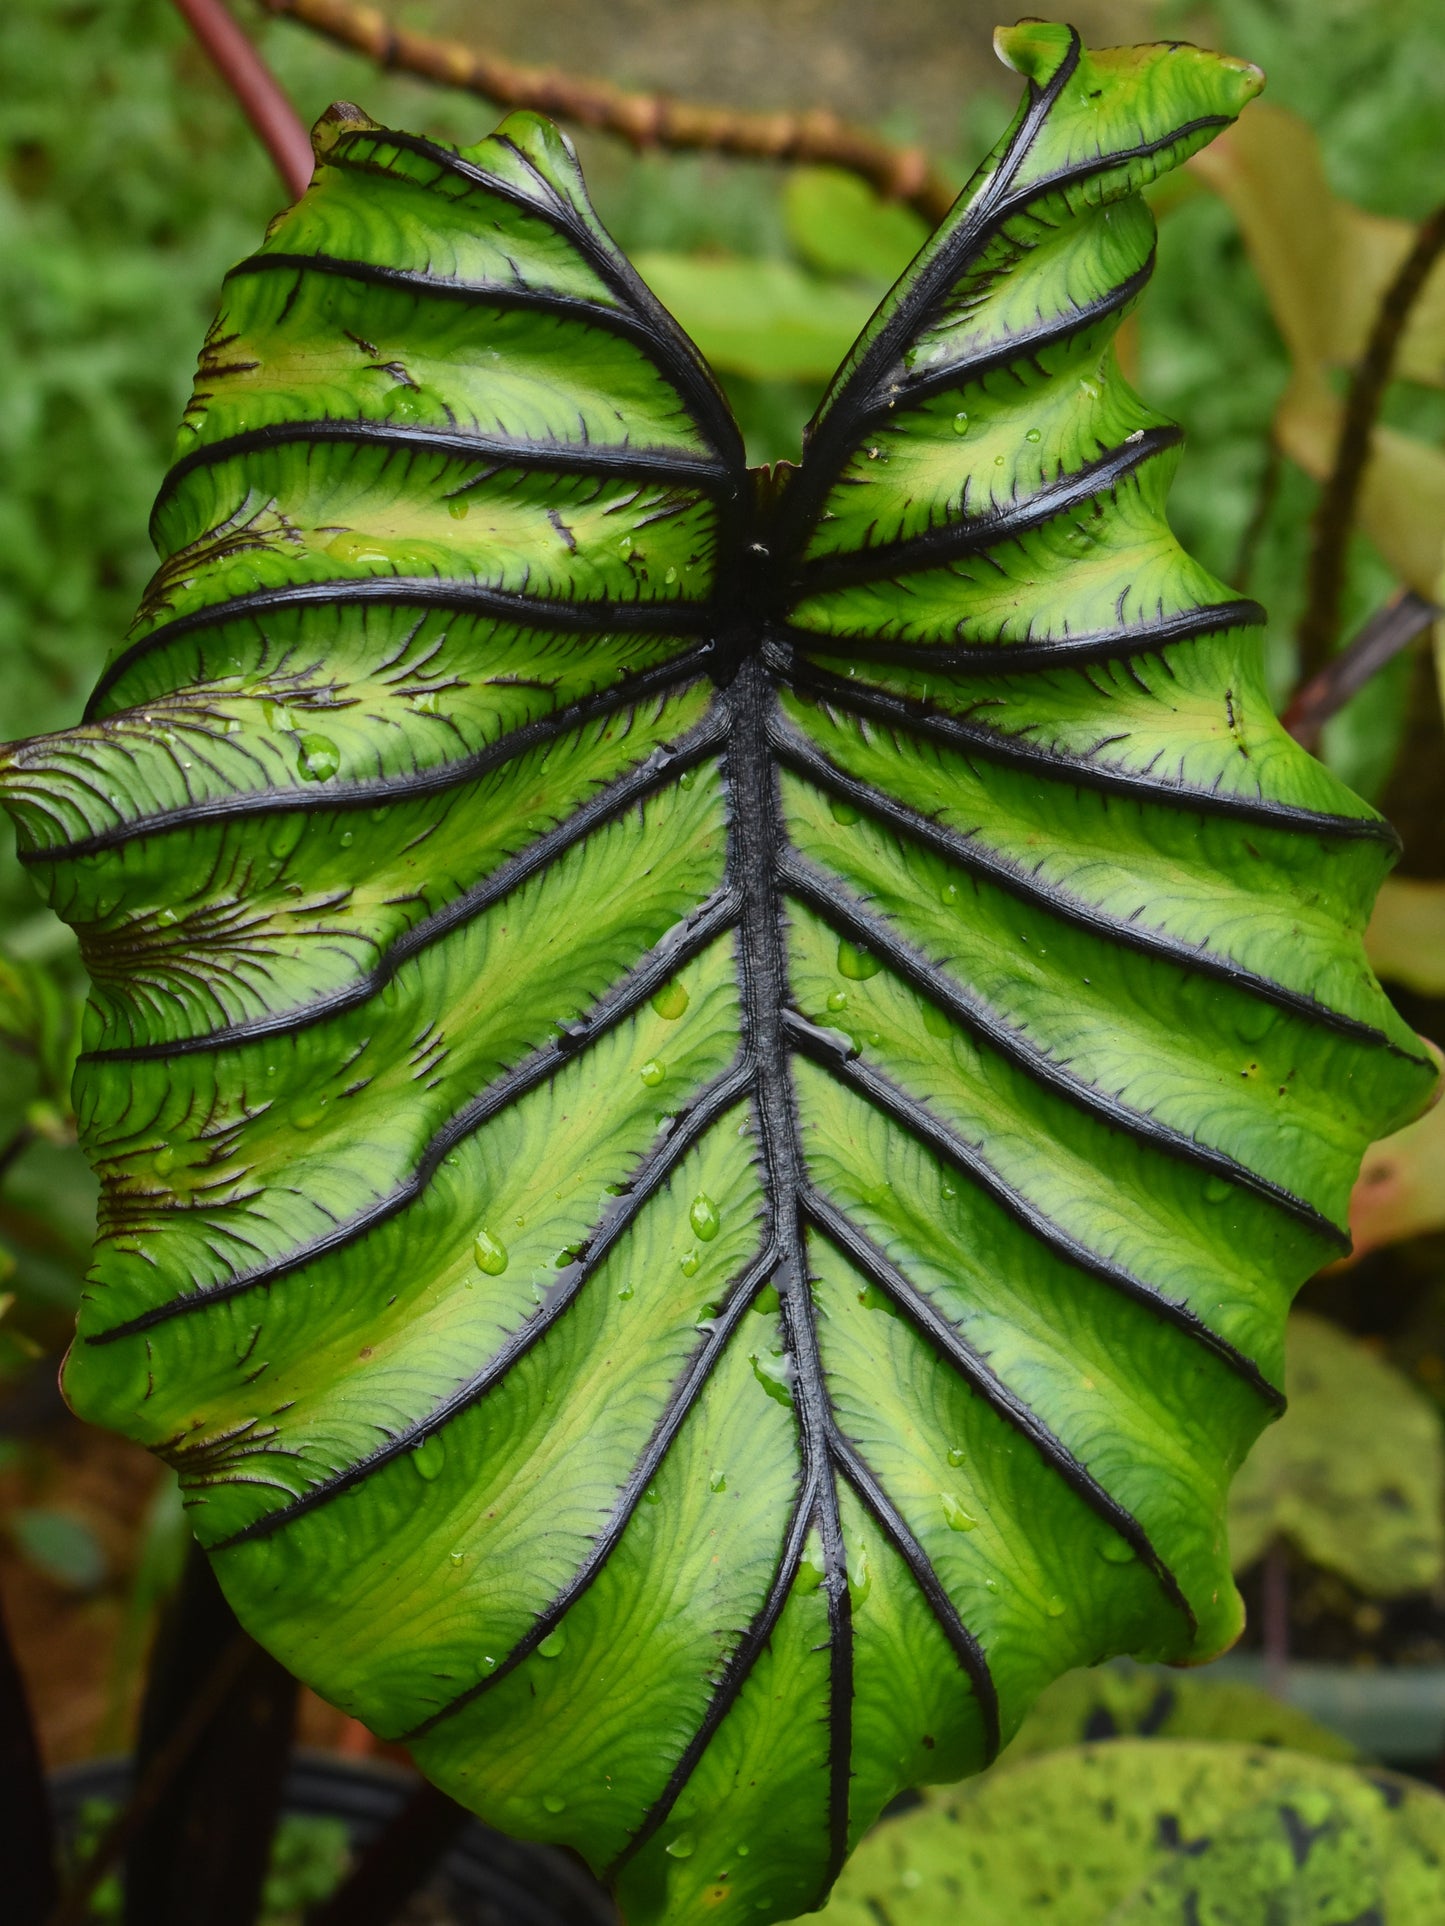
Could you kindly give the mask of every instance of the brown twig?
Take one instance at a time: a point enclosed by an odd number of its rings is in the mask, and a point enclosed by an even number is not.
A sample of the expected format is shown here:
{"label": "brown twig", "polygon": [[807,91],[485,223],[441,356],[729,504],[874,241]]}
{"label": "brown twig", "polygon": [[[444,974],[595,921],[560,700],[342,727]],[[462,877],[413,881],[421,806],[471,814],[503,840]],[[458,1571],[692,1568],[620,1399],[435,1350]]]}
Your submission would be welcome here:
{"label": "brown twig", "polygon": [[1305,607],[1298,631],[1299,675],[1302,681],[1319,673],[1329,659],[1338,633],[1348,538],[1352,530],[1373,434],[1409,315],[1445,245],[1445,207],[1439,207],[1420,225],[1410,250],[1381,297],[1363,356],[1350,381],[1335,458],[1315,512]]}
{"label": "brown twig", "polygon": [[932,225],[943,219],[957,192],[933,167],[921,147],[899,146],[846,123],[827,111],[760,113],[677,101],[660,94],[628,92],[606,81],[552,69],[522,66],[486,51],[418,34],[393,24],[377,9],[343,0],[259,0],[264,7],[368,57],[381,66],[476,94],[500,106],[531,109],[619,136],[637,149],[660,147],[779,162],[827,164],[861,176],[882,196],[908,204]]}
{"label": "brown twig", "polygon": [[268,150],[293,200],[306,191],[314,168],[310,137],[281,87],[246,34],[236,25],[221,0],[174,0],[177,7],[239,103],[251,125]]}
{"label": "brown twig", "polygon": [[1331,656],[1322,669],[1297,690],[1281,718],[1285,728],[1305,747],[1314,750],[1324,726],[1366,683],[1443,613],[1439,607],[1409,590],[1401,590],[1362,627],[1346,648]]}

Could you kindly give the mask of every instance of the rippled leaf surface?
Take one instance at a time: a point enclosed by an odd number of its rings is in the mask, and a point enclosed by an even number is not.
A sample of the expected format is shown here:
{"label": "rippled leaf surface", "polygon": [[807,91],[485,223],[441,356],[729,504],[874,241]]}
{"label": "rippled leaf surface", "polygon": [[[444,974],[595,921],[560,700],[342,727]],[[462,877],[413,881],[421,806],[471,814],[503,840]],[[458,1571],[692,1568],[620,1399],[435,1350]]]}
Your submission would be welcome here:
{"label": "rippled leaf surface", "polygon": [[753,476],[710,374],[598,225],[565,142],[527,115],[463,153],[332,110],[313,187],[230,277],[154,524],[162,568],[80,727],[17,747],[0,767],[31,874],[80,933],[95,985],[77,1097],[104,1193],[96,1260],[65,1382],[78,1410],[146,1441],[179,1470],[192,1521],[247,1626],[321,1692],[412,1749],[428,1774],[504,1829],[572,1844],[615,1879],[631,1920],[784,1917],[816,1903],[858,1834],[898,1786],[983,1765],[1051,1677],[1114,1651],[1202,1658],[1238,1630],[1222,1525],[1227,1478],[1279,1400],[1283,1314],[1294,1284],[1335,1252],[1361,1146],[1420,1107],[1434,1073],[1369,976],[1358,936],[1393,849],[1387,828],[1281,734],[1259,678],[1258,616],[1179,551],[1162,514],[1179,438],[1119,378],[1109,340],[1149,274],[1154,232],[1138,190],[1226,125],[1259,84],[1255,70],[1181,47],[1084,55],[1068,29],[1030,24],[1001,38],[1027,89],[1013,127],[852,350],[811,428],[801,469]]}

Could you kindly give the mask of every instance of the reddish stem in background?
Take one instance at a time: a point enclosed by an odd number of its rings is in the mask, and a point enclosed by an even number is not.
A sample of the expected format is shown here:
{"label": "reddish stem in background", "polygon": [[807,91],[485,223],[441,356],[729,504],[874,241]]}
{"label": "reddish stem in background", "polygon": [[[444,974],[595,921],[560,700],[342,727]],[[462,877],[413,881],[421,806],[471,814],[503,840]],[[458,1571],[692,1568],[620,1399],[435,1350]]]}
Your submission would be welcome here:
{"label": "reddish stem in background", "polygon": [[251,125],[268,150],[292,199],[298,199],[310,184],[314,162],[310,138],[282,88],[244,32],[227,12],[222,0],[174,0],[177,7],[239,103]]}

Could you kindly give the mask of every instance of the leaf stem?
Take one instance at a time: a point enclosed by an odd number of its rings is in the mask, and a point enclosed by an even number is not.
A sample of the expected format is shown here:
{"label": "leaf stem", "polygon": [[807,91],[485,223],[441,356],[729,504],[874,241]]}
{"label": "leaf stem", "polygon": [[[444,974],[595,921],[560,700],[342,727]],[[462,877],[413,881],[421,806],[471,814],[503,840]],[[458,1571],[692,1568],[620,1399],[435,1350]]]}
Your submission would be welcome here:
{"label": "leaf stem", "polygon": [[885,198],[904,202],[933,226],[945,216],[957,192],[918,146],[900,146],[843,121],[826,110],[768,113],[678,101],[658,93],[629,92],[607,81],[554,69],[524,66],[482,49],[419,34],[391,23],[379,10],[342,0],[260,0],[266,9],[365,55],[381,66],[475,94],[507,108],[527,108],[618,136],[634,147],[717,153],[746,159],[831,165],[859,176]]}
{"label": "leaf stem", "polygon": [[1374,430],[1409,316],[1445,246],[1445,207],[1444,203],[1421,223],[1409,252],[1382,295],[1363,354],[1350,383],[1332,469],[1327,478],[1315,513],[1305,609],[1298,630],[1299,677],[1303,681],[1319,674],[1332,654],[1339,627],[1348,539],[1354,523]]}
{"label": "leaf stem", "polygon": [[1404,588],[1370,618],[1345,648],[1330,657],[1319,671],[1296,691],[1282,717],[1283,725],[1301,746],[1314,751],[1325,724],[1374,676],[1442,614],[1441,608]]}
{"label": "leaf stem", "polygon": [[238,102],[251,125],[267,149],[293,201],[306,191],[313,171],[313,155],[309,135],[282,88],[246,34],[231,17],[222,0],[175,0],[176,6]]}

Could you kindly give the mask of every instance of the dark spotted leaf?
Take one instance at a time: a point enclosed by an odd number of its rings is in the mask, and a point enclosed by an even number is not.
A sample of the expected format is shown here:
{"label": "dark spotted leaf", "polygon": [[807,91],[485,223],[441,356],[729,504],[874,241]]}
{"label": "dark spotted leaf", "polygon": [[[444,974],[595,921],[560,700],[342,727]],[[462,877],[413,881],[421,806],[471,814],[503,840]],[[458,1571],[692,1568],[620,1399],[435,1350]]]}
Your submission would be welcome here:
{"label": "dark spotted leaf", "polygon": [[828,1926],[925,1926],[1020,1926],[1065,1919],[1073,1926],[1434,1926],[1445,1910],[1445,1799],[1415,1780],[1268,1747],[1206,1741],[1127,1739],[1028,1758],[982,1781],[933,1796],[923,1807],[879,1826],[848,1867],[824,1916]]}
{"label": "dark spotted leaf", "polygon": [[1162,515],[1179,439],[1121,381],[1109,342],[1149,275],[1154,229],[1139,191],[1225,126],[1259,85],[1255,70],[1183,47],[1083,54],[1069,29],[1029,24],[1001,38],[1027,89],[1015,124],[848,354],[794,469],[753,475],[711,375],[599,226],[566,143],[528,115],[461,153],[336,108],[319,128],[316,183],[230,278],[153,523],[162,567],[79,727],[10,751],[0,778],[32,875],[79,933],[94,982],[77,1103],[104,1194],[97,1253],[65,1384],[81,1413],[143,1439],[178,1469],[193,1523],[243,1621],[308,1682],[412,1751],[437,1782],[506,1830],[571,1844],[616,1880],[630,1920],[775,1919],[817,1904],[853,1841],[899,1786],[985,1764],[1052,1676],[1115,1651],[1201,1659],[1239,1629],[1222,1528],[1228,1477],[1279,1400],[1283,1316],[1293,1286],[1334,1253],[1363,1144],[1421,1108],[1435,1073],[1368,973],[1359,935],[1393,848],[1389,830],[1279,730],[1261,683],[1256,610],[1182,554]]}

